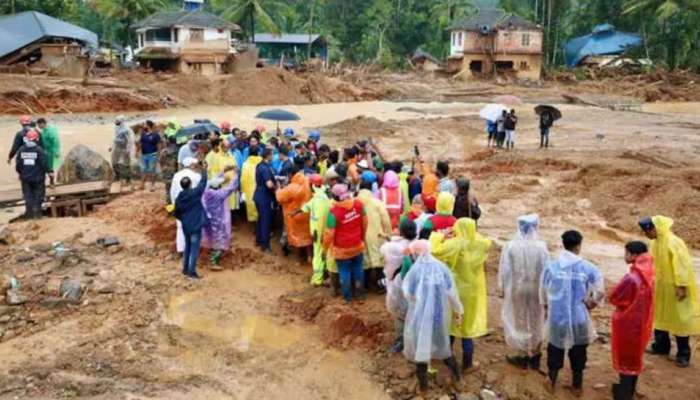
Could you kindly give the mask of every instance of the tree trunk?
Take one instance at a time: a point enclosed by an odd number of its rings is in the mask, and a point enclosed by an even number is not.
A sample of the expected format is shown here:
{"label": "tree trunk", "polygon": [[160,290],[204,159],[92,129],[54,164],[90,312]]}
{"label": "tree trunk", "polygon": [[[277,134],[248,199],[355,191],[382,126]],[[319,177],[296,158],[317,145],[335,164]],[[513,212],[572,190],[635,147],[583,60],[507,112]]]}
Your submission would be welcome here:
{"label": "tree trunk", "polygon": [[309,26],[309,41],[307,49],[307,61],[311,59],[312,42],[313,26],[314,16],[315,4],[315,0],[313,0],[311,3],[310,21]]}
{"label": "tree trunk", "polygon": [[249,14],[251,29],[251,42],[255,43],[254,42],[255,28],[255,24],[254,7],[250,5]]}

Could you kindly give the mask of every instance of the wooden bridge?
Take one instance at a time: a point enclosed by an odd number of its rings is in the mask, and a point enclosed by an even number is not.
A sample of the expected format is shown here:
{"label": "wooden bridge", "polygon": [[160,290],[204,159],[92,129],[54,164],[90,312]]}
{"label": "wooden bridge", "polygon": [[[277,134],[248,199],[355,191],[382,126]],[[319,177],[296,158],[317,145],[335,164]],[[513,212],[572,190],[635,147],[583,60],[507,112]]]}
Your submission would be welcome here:
{"label": "wooden bridge", "polygon": [[[51,210],[51,215],[54,217],[61,215],[66,208],[76,208],[79,216],[85,215],[89,206],[96,204],[103,204],[108,202],[111,197],[111,183],[108,181],[96,181],[94,182],[89,182],[70,184],[58,185],[51,187],[47,186],[44,207]],[[13,189],[0,191],[0,208],[18,207],[24,205],[21,188]]]}

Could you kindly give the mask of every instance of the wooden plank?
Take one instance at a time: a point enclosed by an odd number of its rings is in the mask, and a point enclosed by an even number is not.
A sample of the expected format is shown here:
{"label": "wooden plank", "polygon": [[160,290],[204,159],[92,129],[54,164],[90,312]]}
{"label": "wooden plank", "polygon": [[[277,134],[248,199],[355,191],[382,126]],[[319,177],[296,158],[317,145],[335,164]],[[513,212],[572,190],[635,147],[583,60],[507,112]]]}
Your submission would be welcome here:
{"label": "wooden plank", "polygon": [[[47,187],[46,194],[47,199],[50,198],[57,198],[69,196],[74,196],[79,197],[82,195],[89,193],[108,193],[110,188],[109,182],[103,181],[96,181],[94,182],[87,182],[74,184],[62,185],[51,187]],[[9,189],[11,190],[0,191],[0,207],[6,207],[23,200],[21,189]]]}

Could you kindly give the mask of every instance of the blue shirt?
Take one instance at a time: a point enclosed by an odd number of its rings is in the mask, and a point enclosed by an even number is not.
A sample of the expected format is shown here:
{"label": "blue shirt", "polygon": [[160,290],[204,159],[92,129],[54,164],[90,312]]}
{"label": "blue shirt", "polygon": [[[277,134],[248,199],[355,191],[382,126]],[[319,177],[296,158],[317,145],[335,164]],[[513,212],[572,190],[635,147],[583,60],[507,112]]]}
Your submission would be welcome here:
{"label": "blue shirt", "polygon": [[202,229],[208,222],[205,210],[202,201],[202,197],[207,185],[207,175],[204,171],[202,178],[197,186],[183,191],[179,194],[175,202],[175,215],[177,219],[181,221],[184,234],[189,235],[200,233]]}
{"label": "blue shirt", "polygon": [[160,133],[155,132],[151,132],[147,134],[142,134],[140,139],[141,149],[141,153],[144,155],[153,154],[158,152],[158,145],[161,141]]}
{"label": "blue shirt", "polygon": [[230,151],[231,154],[234,158],[238,167],[239,171],[241,171],[244,163],[248,158],[249,156],[249,149],[246,145],[242,150],[238,148],[234,148],[234,149]]}
{"label": "blue shirt", "polygon": [[267,182],[270,181],[274,182],[274,174],[271,168],[267,162],[263,161],[256,166],[256,171],[255,175],[256,179],[256,189],[254,195],[254,200],[263,201],[274,200],[274,191],[267,187]]}

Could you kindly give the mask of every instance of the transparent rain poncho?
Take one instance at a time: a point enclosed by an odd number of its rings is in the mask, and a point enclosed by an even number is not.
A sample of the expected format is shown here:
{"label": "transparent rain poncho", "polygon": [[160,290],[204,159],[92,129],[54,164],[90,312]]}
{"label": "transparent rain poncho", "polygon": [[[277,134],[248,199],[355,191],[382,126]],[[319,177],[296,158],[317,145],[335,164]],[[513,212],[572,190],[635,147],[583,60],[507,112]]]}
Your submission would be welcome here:
{"label": "transparent rain poncho", "polygon": [[542,304],[548,305],[548,317],[545,330],[550,344],[558,348],[567,350],[575,345],[583,345],[592,343],[597,337],[593,321],[590,317],[588,308],[584,302],[590,299],[600,305],[604,299],[604,283],[603,278],[596,266],[569,251],[563,250],[558,259],[549,263],[543,274],[540,290],[540,300]]}
{"label": "transparent rain poncho", "polygon": [[402,290],[408,304],[404,330],[404,356],[412,362],[421,363],[426,363],[433,359],[447,359],[452,355],[449,334],[452,312],[459,315],[463,315],[463,309],[457,293],[455,283],[447,266],[429,254],[427,241],[417,241],[425,247],[425,251],[421,252],[403,281]]}
{"label": "transparent rain poncho", "polygon": [[399,237],[392,237],[391,240],[385,243],[379,248],[384,260],[384,268],[383,270],[386,281],[386,303],[387,309],[394,317],[402,319],[405,317],[405,311],[404,301],[402,293],[402,279],[398,271],[401,269],[404,257],[404,253],[410,242],[407,239]]}
{"label": "transparent rain poncho", "polygon": [[509,346],[532,355],[538,352],[542,342],[544,318],[544,309],[539,300],[540,281],[542,273],[548,262],[549,256],[546,243],[539,239],[538,231],[539,227],[539,217],[535,214],[518,217],[518,230],[513,240],[507,242],[502,252],[500,263],[498,284],[504,295],[504,300],[501,311],[506,342]]}

